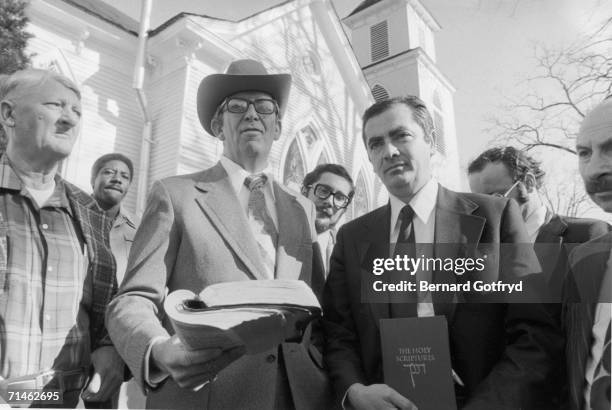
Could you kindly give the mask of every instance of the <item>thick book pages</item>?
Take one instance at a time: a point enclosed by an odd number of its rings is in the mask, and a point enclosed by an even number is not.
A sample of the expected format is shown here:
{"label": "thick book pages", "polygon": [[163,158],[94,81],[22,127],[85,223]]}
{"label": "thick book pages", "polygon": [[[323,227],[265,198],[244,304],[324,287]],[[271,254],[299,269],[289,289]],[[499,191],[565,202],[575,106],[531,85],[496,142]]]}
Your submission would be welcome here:
{"label": "thick book pages", "polygon": [[293,280],[251,280],[250,281],[224,282],[206,287],[199,295],[187,290],[177,290],[168,295],[164,303],[164,309],[177,334],[186,346],[192,349],[209,348],[227,349],[244,345],[249,355],[265,351],[285,341],[298,340],[309,322],[321,316],[321,309],[316,297],[308,285],[301,281]]}
{"label": "thick book pages", "polygon": [[421,410],[455,410],[456,406],[449,347],[447,323],[444,316],[386,319],[380,319],[381,346],[382,352],[384,377],[385,383],[413,402]]}

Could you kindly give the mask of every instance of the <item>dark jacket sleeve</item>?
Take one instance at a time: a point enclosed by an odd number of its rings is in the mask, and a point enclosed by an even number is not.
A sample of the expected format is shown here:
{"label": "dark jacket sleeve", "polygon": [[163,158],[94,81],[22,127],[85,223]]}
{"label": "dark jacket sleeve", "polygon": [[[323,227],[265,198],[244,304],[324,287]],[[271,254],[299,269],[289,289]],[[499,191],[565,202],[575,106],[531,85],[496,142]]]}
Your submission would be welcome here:
{"label": "dark jacket sleeve", "polygon": [[[488,375],[476,388],[465,408],[470,410],[483,409],[546,409],[559,408],[552,398],[556,395],[554,381],[558,375],[563,359],[564,338],[555,316],[558,306],[535,303],[507,303],[506,308],[505,326],[506,346],[501,358]],[[522,275],[521,272],[538,272],[538,265],[529,266],[538,262],[532,247],[523,246],[529,242],[517,204],[510,200],[502,215],[500,235],[502,243],[510,243],[518,245],[502,248],[507,252],[513,252],[510,258],[504,257],[509,275]]]}
{"label": "dark jacket sleeve", "polygon": [[347,292],[349,275],[345,268],[346,229],[344,227],[339,230],[336,243],[330,261],[330,271],[323,294],[323,303],[324,317],[323,324],[325,335],[325,346],[324,357],[337,396],[340,400],[348,388],[355,383],[362,383],[367,384],[359,353],[360,345],[356,327],[351,313],[350,298]]}

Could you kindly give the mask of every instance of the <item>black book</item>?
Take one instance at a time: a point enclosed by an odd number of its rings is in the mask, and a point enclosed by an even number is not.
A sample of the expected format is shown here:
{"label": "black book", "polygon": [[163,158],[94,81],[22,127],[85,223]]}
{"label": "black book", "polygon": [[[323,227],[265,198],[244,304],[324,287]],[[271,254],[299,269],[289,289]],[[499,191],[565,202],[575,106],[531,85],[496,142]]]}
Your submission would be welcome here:
{"label": "black book", "polygon": [[449,347],[447,322],[444,316],[386,319],[381,319],[380,323],[381,343],[384,377],[385,383],[413,402],[421,410],[455,410],[456,406]]}

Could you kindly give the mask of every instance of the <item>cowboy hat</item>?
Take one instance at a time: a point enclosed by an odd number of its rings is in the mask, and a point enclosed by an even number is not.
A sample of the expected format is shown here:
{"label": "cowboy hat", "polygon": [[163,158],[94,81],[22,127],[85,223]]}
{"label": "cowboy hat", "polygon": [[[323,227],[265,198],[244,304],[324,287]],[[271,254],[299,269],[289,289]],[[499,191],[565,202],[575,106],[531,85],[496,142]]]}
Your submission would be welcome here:
{"label": "cowboy hat", "polygon": [[285,112],[291,84],[291,74],[269,74],[261,62],[249,59],[235,60],[229,65],[224,74],[213,74],[206,77],[201,81],[197,95],[197,110],[200,121],[203,127],[210,135],[214,135],[211,126],[211,121],[219,105],[227,97],[242,91],[260,91],[269,94],[278,104],[281,115]]}

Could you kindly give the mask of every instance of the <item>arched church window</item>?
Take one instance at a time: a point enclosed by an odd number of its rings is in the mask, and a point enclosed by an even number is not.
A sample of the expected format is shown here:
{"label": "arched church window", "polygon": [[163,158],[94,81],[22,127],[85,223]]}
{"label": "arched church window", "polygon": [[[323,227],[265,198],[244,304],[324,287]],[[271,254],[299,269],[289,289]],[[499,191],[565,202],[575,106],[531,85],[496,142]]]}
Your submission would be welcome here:
{"label": "arched church window", "polygon": [[329,158],[326,152],[324,150],[319,157],[318,162],[317,160],[317,165],[326,164],[330,162]]}
{"label": "arched church window", "polygon": [[369,204],[367,186],[365,179],[361,170],[356,181],[356,187],[355,194],[353,200],[353,210],[352,214],[353,218],[356,218],[368,212],[369,212]]}
{"label": "arched church window", "polygon": [[385,88],[378,84],[373,87],[371,91],[374,98],[377,102],[389,99],[389,94]]}
{"label": "arched church window", "polygon": [[289,148],[285,159],[283,175],[283,183],[287,186],[299,189],[305,175],[305,170],[304,163],[297,140],[298,139],[294,139]]}

